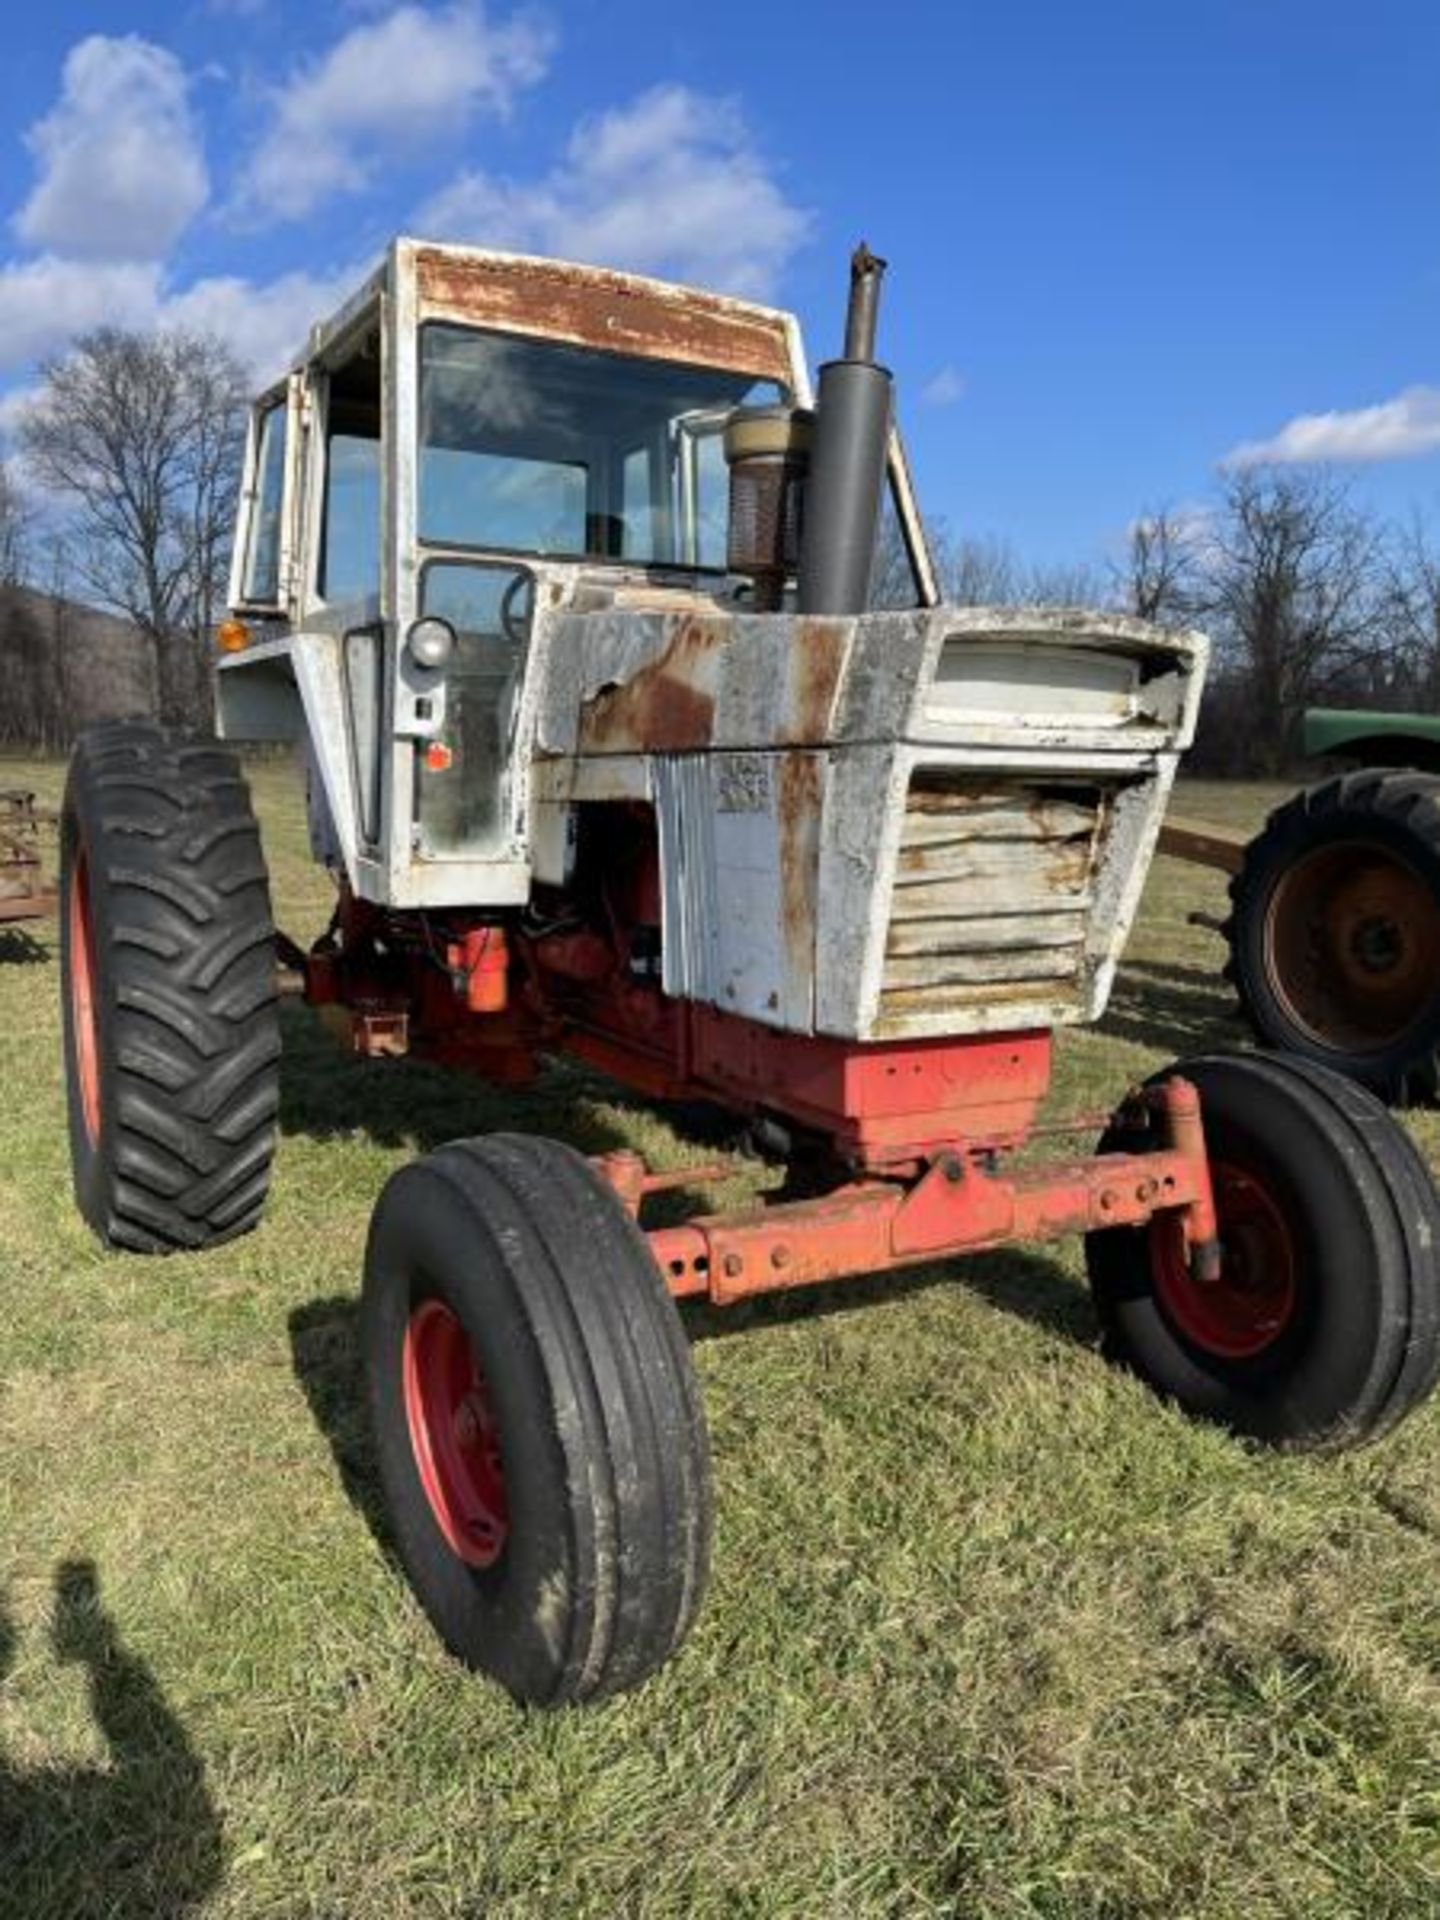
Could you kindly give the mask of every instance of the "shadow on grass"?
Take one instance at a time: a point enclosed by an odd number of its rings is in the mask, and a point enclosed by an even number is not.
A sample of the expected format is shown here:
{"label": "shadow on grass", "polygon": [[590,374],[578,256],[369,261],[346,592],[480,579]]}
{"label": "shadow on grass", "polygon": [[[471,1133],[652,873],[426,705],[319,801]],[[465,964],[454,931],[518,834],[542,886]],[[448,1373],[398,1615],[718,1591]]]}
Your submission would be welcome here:
{"label": "shadow on grass", "polygon": [[51,963],[52,955],[49,946],[21,927],[0,925],[0,966],[15,965],[44,965]]}
{"label": "shadow on grass", "polygon": [[1213,1049],[1231,1050],[1249,1043],[1250,1035],[1240,1016],[1232,988],[1222,979],[1219,958],[1213,970],[1190,966],[1166,966],[1148,962],[1127,962],[1118,970],[1108,1009],[1098,1031],[1180,1056]]}
{"label": "shadow on grass", "polygon": [[[223,1864],[221,1823],[207,1791],[202,1764],[145,1663],[125,1649],[100,1598],[96,1568],[87,1561],[71,1561],[57,1568],[51,1638],[57,1659],[85,1667],[94,1715],[109,1748],[110,1767],[15,1770],[0,1755],[0,1903],[7,1914],[75,1920],[82,1916],[179,1916],[193,1911],[220,1882]],[[0,1607],[0,1681],[12,1664],[16,1642],[12,1623]]]}
{"label": "shadow on grass", "polygon": [[337,1296],[312,1301],[292,1312],[288,1324],[293,1370],[316,1424],[329,1445],[343,1492],[368,1526],[389,1564],[399,1566],[376,1468],[365,1399],[365,1384],[359,1345],[359,1305],[353,1297]]}
{"label": "shadow on grass", "polygon": [[700,1113],[700,1103],[671,1107],[651,1103],[579,1062],[559,1058],[546,1064],[535,1082],[522,1087],[503,1087],[462,1069],[414,1060],[365,1060],[346,1051],[308,1008],[290,1002],[282,1006],[281,1130],[322,1140],[360,1135],[383,1146],[410,1146],[422,1153],[461,1138],[503,1130],[546,1134],[590,1155],[634,1145],[630,1132],[599,1108],[617,1102],[656,1113],[682,1133],[706,1145],[715,1142],[717,1121]]}

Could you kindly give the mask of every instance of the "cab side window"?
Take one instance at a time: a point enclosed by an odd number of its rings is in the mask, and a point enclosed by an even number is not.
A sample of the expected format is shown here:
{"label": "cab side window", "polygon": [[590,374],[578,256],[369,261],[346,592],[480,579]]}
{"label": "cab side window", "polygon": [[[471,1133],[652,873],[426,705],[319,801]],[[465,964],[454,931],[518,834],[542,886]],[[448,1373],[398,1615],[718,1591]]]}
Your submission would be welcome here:
{"label": "cab side window", "polygon": [[243,581],[244,600],[261,605],[279,601],[282,520],[286,457],[287,404],[283,398],[271,404],[259,420],[255,474],[255,495],[252,508]]}

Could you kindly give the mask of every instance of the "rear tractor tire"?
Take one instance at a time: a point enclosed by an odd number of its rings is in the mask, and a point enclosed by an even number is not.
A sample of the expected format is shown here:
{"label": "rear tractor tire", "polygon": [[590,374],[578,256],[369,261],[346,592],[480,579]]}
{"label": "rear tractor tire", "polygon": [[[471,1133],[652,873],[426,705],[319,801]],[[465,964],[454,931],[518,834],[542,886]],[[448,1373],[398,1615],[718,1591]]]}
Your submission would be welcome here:
{"label": "rear tractor tire", "polygon": [[394,1174],[375,1208],[367,1252],[361,1329],[381,1485],[399,1558],[424,1609],[454,1655],[498,1680],[517,1700],[546,1707],[577,1703],[638,1686],[680,1646],[706,1583],[711,1523],[709,1456],[701,1401],[679,1315],[640,1231],[611,1188],[580,1155],[552,1140],[499,1134],[446,1146]]}
{"label": "rear tractor tire", "polygon": [[1345,1073],[1389,1101],[1433,1100],[1440,1091],[1440,777],[1415,772],[1372,770],[1344,775],[1299,794],[1272,814],[1231,883],[1230,956],[1227,972],[1261,1041],[1270,1046]]}
{"label": "rear tractor tire", "polygon": [[[1272,1055],[1231,1055],[1186,1061],[1178,1068],[1199,1090],[1221,1242],[1221,1275],[1210,1282],[1191,1275],[1178,1216],[1161,1213],[1147,1226],[1093,1232],[1085,1245],[1092,1288],[1107,1352],[1187,1411],[1283,1449],[1338,1449],[1379,1437],[1429,1394],[1440,1368],[1440,1201],[1430,1172],[1404,1129],[1367,1090],[1323,1068]],[[1146,1130],[1116,1126],[1101,1140],[1101,1152],[1155,1145]]]}
{"label": "rear tractor tire", "polygon": [[141,721],[109,723],[83,734],[72,755],[61,825],[61,939],[65,1063],[74,1190],[81,1213],[103,1241],[147,1254],[199,1248],[229,1240],[256,1225],[265,1203],[275,1136],[280,1051],[273,928],[266,871],[248,791],[233,753]]}

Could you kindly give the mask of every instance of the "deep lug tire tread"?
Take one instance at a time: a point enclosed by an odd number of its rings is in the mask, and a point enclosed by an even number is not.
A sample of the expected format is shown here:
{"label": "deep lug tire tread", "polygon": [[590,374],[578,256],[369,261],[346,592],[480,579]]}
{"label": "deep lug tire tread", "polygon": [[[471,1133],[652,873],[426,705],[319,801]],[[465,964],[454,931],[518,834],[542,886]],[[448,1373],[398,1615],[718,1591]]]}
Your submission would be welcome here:
{"label": "deep lug tire tread", "polygon": [[1365,769],[1341,775],[1299,793],[1272,812],[1260,833],[1248,844],[1241,870],[1229,881],[1231,911],[1223,929],[1229,951],[1223,974],[1236,991],[1242,1012],[1263,1044],[1349,1075],[1391,1103],[1434,1102],[1440,1095],[1440,978],[1436,981],[1434,1006],[1409,1036],[1384,1049],[1361,1054],[1323,1046],[1293,1020],[1268,984],[1263,963],[1263,926],[1273,888],[1296,861],[1330,838],[1376,835],[1390,851],[1406,843],[1420,869],[1431,871],[1440,892],[1440,776],[1407,770]]}
{"label": "deep lug tire tread", "polygon": [[62,913],[66,1056],[72,1160],[80,1209],[102,1240],[149,1254],[216,1245],[253,1229],[264,1210],[276,1135],[280,1056],[273,927],[266,869],[247,786],[233,752],[145,722],[122,720],[82,734],[72,757],[62,819],[62,901],[68,902],[73,865],[82,849],[87,859],[96,949],[96,1024],[101,1090],[99,1141],[88,1137],[80,1108],[71,1006],[68,914]]}
{"label": "deep lug tire tread", "polygon": [[[501,1134],[450,1144],[393,1176],[376,1208],[367,1258],[362,1338],[382,1482],[400,1558],[423,1605],[451,1651],[533,1704],[555,1706],[597,1699],[638,1685],[677,1649],[695,1616],[708,1568],[711,1525],[709,1458],[703,1410],[680,1319],[641,1233],[608,1185],[580,1155],[551,1139]],[[421,1269],[425,1282],[465,1323],[502,1412],[500,1440],[509,1486],[513,1447],[526,1449],[519,1483],[541,1486],[528,1511],[513,1511],[506,1552],[492,1569],[471,1570],[448,1548],[432,1516],[415,1468],[400,1390],[400,1345]],[[564,1568],[563,1632],[544,1645],[536,1633],[529,1550],[537,1541],[544,1564]],[[528,1475],[541,1454],[538,1483]]]}

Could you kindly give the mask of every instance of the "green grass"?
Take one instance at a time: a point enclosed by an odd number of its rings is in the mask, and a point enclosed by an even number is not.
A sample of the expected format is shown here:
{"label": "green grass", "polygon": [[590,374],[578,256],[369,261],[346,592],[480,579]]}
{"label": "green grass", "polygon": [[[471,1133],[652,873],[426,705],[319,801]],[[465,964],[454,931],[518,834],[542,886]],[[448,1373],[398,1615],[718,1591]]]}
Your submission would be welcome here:
{"label": "green grass", "polygon": [[[71,1211],[63,1127],[53,928],[0,961],[0,1909],[4,1915],[467,1916],[976,1916],[980,1920],[1240,1920],[1440,1914],[1440,1417],[1427,1408],[1377,1449],[1338,1460],[1274,1459],[1187,1422],[1099,1360],[1074,1245],[689,1318],[713,1431],[719,1526],[710,1599],[682,1656],[638,1695],[578,1715],[529,1715],[446,1659],[377,1542],[354,1350],[354,1301],[369,1210],[387,1172],[433,1141],[498,1124],[557,1132],[588,1148],[631,1140],[670,1165],[704,1153],[596,1078],[558,1069],[522,1098],[409,1065],[358,1065],[334,1050],[302,1009],[288,1008],[283,1135],[273,1207],[260,1232],[213,1255],[154,1263],[102,1254]],[[1240,1040],[1219,975],[1220,943],[1186,916],[1221,908],[1222,880],[1159,861],[1105,1026],[1061,1042],[1056,1106],[1097,1106],[1174,1053]],[[256,775],[282,922],[308,935],[325,907],[286,767],[268,763]],[[1243,823],[1258,818],[1273,792],[1189,787],[1182,810]],[[1440,1156],[1436,1118],[1413,1121],[1426,1152]],[[25,769],[53,795],[57,768]]]}

